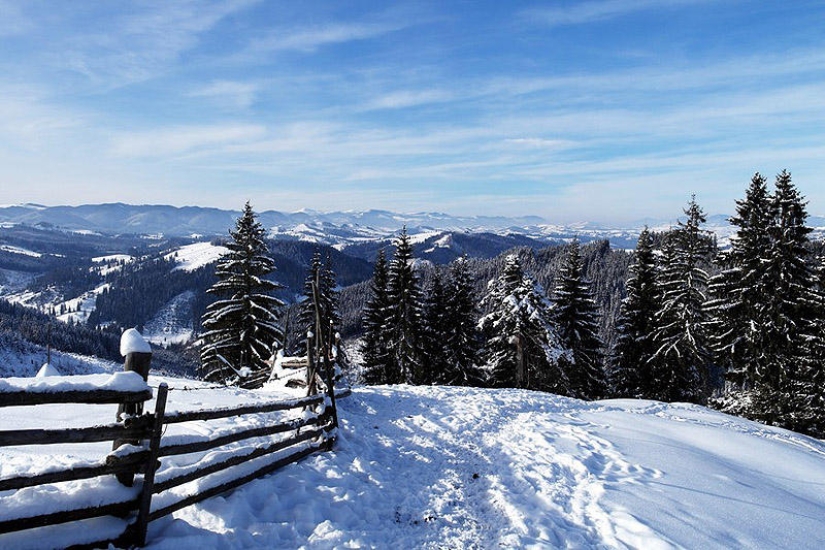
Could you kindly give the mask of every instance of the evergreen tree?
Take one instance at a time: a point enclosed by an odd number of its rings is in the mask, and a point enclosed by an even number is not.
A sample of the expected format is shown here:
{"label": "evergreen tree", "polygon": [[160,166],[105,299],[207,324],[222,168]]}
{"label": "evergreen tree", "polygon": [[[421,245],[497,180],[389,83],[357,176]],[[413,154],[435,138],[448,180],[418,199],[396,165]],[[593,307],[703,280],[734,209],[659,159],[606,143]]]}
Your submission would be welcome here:
{"label": "evergreen tree", "polygon": [[447,318],[445,323],[447,330],[444,337],[445,353],[445,364],[438,383],[453,385],[476,386],[481,384],[481,374],[478,368],[480,337],[477,327],[478,318],[477,299],[468,269],[468,261],[465,256],[454,261],[451,266],[449,283],[447,291]]}
{"label": "evergreen tree", "polygon": [[761,345],[765,360],[757,363],[753,373],[754,394],[752,404],[753,416],[763,421],[800,431],[813,432],[822,422],[825,411],[810,408],[818,399],[822,389],[814,387],[822,377],[822,364],[815,361],[816,351],[813,343],[822,337],[817,331],[818,298],[815,286],[815,274],[808,262],[810,229],[805,225],[807,218],[804,200],[793,184],[789,172],[783,171],[776,178],[772,204],[775,220],[769,230],[770,244],[762,267],[764,276],[764,318],[768,321],[763,328]]}
{"label": "evergreen tree", "polygon": [[422,353],[427,367],[418,383],[425,384],[448,384],[446,373],[448,361],[447,338],[451,330],[449,323],[449,307],[447,293],[440,274],[437,270],[433,275],[424,302],[424,322],[422,328]]}
{"label": "evergreen tree", "polygon": [[559,367],[559,359],[565,352],[550,318],[551,305],[544,295],[541,287],[523,273],[518,256],[511,255],[506,258],[506,266],[503,274],[489,283],[487,292],[481,304],[489,313],[481,318],[478,325],[487,340],[483,351],[490,385],[497,387],[517,387],[565,393],[570,389],[563,372]]}
{"label": "evergreen tree", "polygon": [[635,253],[634,263],[630,268],[626,288],[627,294],[621,305],[617,328],[619,334],[611,355],[611,382],[613,394],[619,397],[643,397],[648,394],[647,385],[652,378],[650,370],[650,362],[657,349],[652,338],[654,317],[660,306],[657,293],[656,262],[653,247],[653,238],[646,226],[638,238]]}
{"label": "evergreen tree", "polygon": [[702,402],[709,394],[709,372],[711,363],[706,331],[707,316],[704,306],[706,299],[705,293],[709,277],[704,267],[709,261],[712,251],[712,238],[700,227],[706,220],[703,212],[693,198],[685,211],[687,217],[668,237],[663,250],[659,279],[660,307],[655,316],[655,329],[653,335],[657,348],[651,361],[653,390],[649,397],[665,401],[687,401]]}
{"label": "evergreen tree", "polygon": [[373,277],[370,287],[370,297],[364,310],[363,317],[364,335],[362,341],[361,350],[363,357],[363,374],[364,382],[368,384],[384,384],[397,379],[391,357],[387,328],[391,322],[392,312],[388,295],[388,268],[385,254],[383,249],[378,252],[375,264]]}
{"label": "evergreen tree", "polygon": [[570,351],[570,355],[560,357],[560,366],[567,376],[571,396],[587,399],[598,399],[606,395],[606,384],[603,363],[602,344],[598,335],[599,326],[597,307],[591,296],[589,285],[583,278],[583,266],[578,241],[574,239],[570,246],[561,270],[554,297],[553,318],[561,339],[562,346]]}
{"label": "evergreen tree", "polygon": [[218,280],[208,291],[218,296],[218,300],[208,306],[202,320],[203,329],[201,355],[202,369],[206,380],[252,387],[260,385],[270,372],[265,362],[271,355],[273,349],[283,338],[276,312],[284,303],[270,294],[282,287],[278,284],[265,278],[274,270],[274,262],[267,255],[267,248],[264,238],[265,231],[257,219],[248,201],[241,216],[237,219],[235,229],[230,231],[232,239],[227,245],[229,251],[217,261],[215,274]]}
{"label": "evergreen tree", "polygon": [[316,302],[313,290],[313,283],[318,283],[318,310],[321,326],[326,330],[325,339],[333,338],[336,330],[341,322],[338,310],[335,274],[332,268],[329,254],[322,265],[320,252],[316,251],[313,256],[308,274],[303,288],[304,298],[300,305],[298,320],[302,334],[302,339],[300,353],[306,353],[306,332],[315,332],[317,323],[316,316]]}
{"label": "evergreen tree", "polygon": [[729,251],[719,256],[723,270],[710,280],[709,290],[711,298],[706,307],[712,316],[713,337],[711,341],[716,360],[725,370],[725,377],[731,388],[748,389],[755,376],[755,370],[765,356],[763,339],[768,330],[769,319],[764,306],[768,290],[764,267],[767,262],[776,215],[775,206],[767,190],[766,179],[757,172],[752,179],[744,199],[736,202],[737,215],[730,219],[730,223],[738,228]]}
{"label": "evergreen tree", "polygon": [[387,296],[392,314],[384,330],[389,336],[389,346],[394,363],[392,376],[389,383],[422,384],[431,374],[426,373],[422,355],[422,325],[423,309],[421,292],[418,279],[413,268],[413,251],[405,226],[395,243],[396,249],[388,270]]}

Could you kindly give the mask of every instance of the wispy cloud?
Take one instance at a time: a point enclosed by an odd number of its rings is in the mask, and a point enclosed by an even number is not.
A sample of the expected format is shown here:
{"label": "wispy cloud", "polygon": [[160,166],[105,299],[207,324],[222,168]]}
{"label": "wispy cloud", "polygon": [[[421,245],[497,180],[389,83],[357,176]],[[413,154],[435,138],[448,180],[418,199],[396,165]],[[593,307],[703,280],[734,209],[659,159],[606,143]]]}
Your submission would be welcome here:
{"label": "wispy cloud", "polygon": [[578,2],[563,6],[552,6],[531,8],[521,12],[521,18],[527,21],[553,27],[584,24],[607,20],[641,11],[683,6],[709,0],[597,0],[593,1]]}
{"label": "wispy cloud", "polygon": [[111,151],[113,155],[125,157],[145,157],[166,158],[170,156],[223,147],[233,144],[259,139],[266,134],[266,129],[259,125],[209,125],[207,126],[186,126],[139,132],[125,133],[114,137]]}
{"label": "wispy cloud", "polygon": [[371,99],[366,104],[363,109],[367,110],[400,109],[432,104],[450,102],[459,98],[454,92],[445,90],[433,89],[425,89],[423,90],[405,90],[390,92]]}
{"label": "wispy cloud", "polygon": [[267,52],[290,51],[313,52],[324,46],[368,39],[382,36],[406,27],[410,23],[394,22],[379,22],[375,23],[359,22],[349,23],[334,22],[325,24],[295,29],[285,28],[270,32],[267,37],[254,40],[250,43],[250,50],[254,52]]}
{"label": "wispy cloud", "polygon": [[245,109],[251,106],[254,102],[258,93],[261,88],[261,84],[250,82],[243,82],[224,80],[217,80],[186,94],[190,97],[199,98],[206,98],[231,108]]}
{"label": "wispy cloud", "polygon": [[78,111],[55,105],[49,102],[47,93],[38,87],[29,85],[10,85],[0,81],[0,143],[4,143],[6,148],[35,150],[56,139],[68,139],[67,131],[82,127],[87,124],[86,117]]}
{"label": "wispy cloud", "polygon": [[152,2],[124,13],[111,16],[99,15],[100,19],[90,22],[97,27],[86,33],[65,37],[65,50],[57,54],[57,63],[87,76],[93,83],[107,87],[115,87],[151,79],[168,71],[185,53],[198,45],[201,36],[226,17],[250,6],[259,0],[233,0],[228,2],[187,0],[180,2]]}

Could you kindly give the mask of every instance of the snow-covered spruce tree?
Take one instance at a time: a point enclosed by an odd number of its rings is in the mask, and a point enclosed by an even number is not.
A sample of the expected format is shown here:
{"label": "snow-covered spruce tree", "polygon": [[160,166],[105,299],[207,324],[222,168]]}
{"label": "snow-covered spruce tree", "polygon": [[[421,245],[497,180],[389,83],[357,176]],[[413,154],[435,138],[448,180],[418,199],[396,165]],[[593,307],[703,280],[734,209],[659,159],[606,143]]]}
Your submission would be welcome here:
{"label": "snow-covered spruce tree", "polygon": [[559,357],[567,353],[561,346],[558,334],[552,323],[550,313],[551,305],[540,286],[524,274],[517,255],[511,255],[506,258],[504,274],[490,282],[482,306],[488,313],[481,318],[478,325],[485,338],[485,342],[482,357],[486,365],[488,383],[495,387],[514,387],[543,390],[563,394],[569,393],[569,386],[563,372],[559,367]]}
{"label": "snow-covered spruce tree", "polygon": [[274,262],[267,255],[267,248],[264,238],[265,231],[257,219],[248,201],[233,230],[229,230],[232,240],[226,245],[229,251],[217,261],[215,274],[218,281],[207,291],[218,296],[217,300],[208,306],[202,318],[202,339],[201,358],[203,375],[206,380],[247,387],[259,386],[268,375],[269,367],[265,362],[271,355],[273,348],[284,338],[278,323],[277,309],[283,306],[283,302],[270,294],[283,287],[266,278],[274,269]]}
{"label": "snow-covered spruce tree", "polygon": [[425,366],[422,355],[422,327],[423,309],[421,292],[418,279],[414,271],[414,260],[413,251],[405,226],[394,244],[396,248],[388,270],[387,296],[391,312],[385,331],[389,336],[389,347],[394,364],[392,375],[388,383],[421,384],[431,376],[424,372]]}
{"label": "snow-covered spruce tree", "polygon": [[575,397],[586,399],[598,399],[605,396],[607,387],[603,362],[602,343],[598,336],[599,326],[597,306],[591,295],[589,283],[583,279],[583,267],[578,240],[574,239],[569,246],[555,289],[552,317],[559,334],[562,346],[571,352],[559,358],[560,367],[566,373],[570,394]]}
{"label": "snow-covered spruce tree", "polygon": [[711,318],[712,346],[716,361],[725,371],[725,377],[729,392],[747,391],[755,378],[755,372],[765,357],[763,339],[769,332],[770,321],[765,306],[768,287],[765,269],[776,217],[775,206],[767,189],[766,179],[757,172],[751,180],[744,199],[736,202],[736,215],[729,220],[738,229],[727,252],[720,254],[719,262],[722,267],[721,272],[712,278],[709,284],[710,300],[706,306]]}
{"label": "snow-covered spruce tree", "polygon": [[449,306],[446,290],[440,273],[436,270],[433,275],[424,298],[424,311],[421,335],[422,339],[421,344],[422,354],[427,367],[422,373],[422,377],[418,382],[422,384],[447,384],[446,378],[447,360],[447,336],[450,332],[449,319]]}
{"label": "snow-covered spruce tree", "polygon": [[325,339],[332,338],[341,323],[337,302],[338,295],[336,289],[335,274],[332,268],[331,259],[327,256],[326,262],[322,264],[320,252],[316,251],[313,256],[303,289],[304,298],[300,305],[298,320],[302,336],[300,353],[306,353],[306,332],[316,332],[316,306],[312,283],[318,282],[318,289],[320,321],[322,327],[326,330]]}
{"label": "snow-covered spruce tree", "polygon": [[709,386],[711,358],[706,331],[707,317],[704,305],[707,300],[705,294],[709,277],[705,269],[714,249],[712,237],[700,227],[706,221],[705,216],[693,197],[685,211],[687,219],[668,235],[663,249],[658,282],[661,305],[654,318],[655,325],[653,336],[657,349],[650,363],[652,375],[650,392],[646,397],[667,401],[681,401],[704,402],[709,395]]}
{"label": "snow-covered spruce tree", "polygon": [[643,381],[651,380],[650,362],[656,350],[652,337],[654,316],[660,307],[656,283],[657,269],[653,246],[653,238],[646,226],[638,238],[634,256],[634,262],[629,269],[629,275],[626,285],[626,296],[621,305],[617,326],[618,337],[610,358],[610,375],[611,393],[617,397],[629,397],[640,398],[645,396]]}
{"label": "snow-covered spruce tree", "polygon": [[363,313],[364,334],[361,345],[361,350],[363,358],[363,381],[368,384],[385,384],[398,378],[391,356],[389,343],[390,337],[387,328],[391,322],[392,312],[388,296],[388,266],[383,248],[378,253],[374,268],[373,278],[370,287],[370,296]]}
{"label": "snow-covered spruce tree", "polygon": [[772,205],[776,219],[769,229],[770,243],[762,266],[764,286],[764,317],[766,321],[760,342],[764,360],[757,363],[753,373],[752,415],[759,420],[791,429],[811,433],[820,431],[825,411],[812,409],[813,405],[820,400],[822,389],[816,387],[817,380],[821,380],[823,365],[815,360],[816,352],[815,343],[823,337],[817,331],[820,299],[815,287],[815,274],[808,261],[810,228],[806,226],[807,214],[804,200],[793,184],[789,173],[785,170],[776,177]]}
{"label": "snow-covered spruce tree", "polygon": [[467,256],[456,259],[451,265],[449,283],[447,287],[447,330],[444,340],[446,350],[445,367],[440,376],[439,383],[452,385],[471,386],[481,385],[482,379],[478,366],[480,343],[480,335],[477,328],[478,318],[477,306],[478,302],[468,268]]}

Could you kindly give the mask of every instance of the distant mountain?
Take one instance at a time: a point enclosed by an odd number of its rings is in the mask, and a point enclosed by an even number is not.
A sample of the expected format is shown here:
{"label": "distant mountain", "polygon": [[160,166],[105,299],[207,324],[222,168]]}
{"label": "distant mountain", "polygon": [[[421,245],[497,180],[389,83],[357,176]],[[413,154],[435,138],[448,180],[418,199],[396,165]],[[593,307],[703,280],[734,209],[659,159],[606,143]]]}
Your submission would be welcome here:
{"label": "distant mountain", "polygon": [[[405,225],[410,235],[441,238],[448,232],[453,235],[486,233],[508,237],[524,237],[545,243],[565,241],[577,236],[583,242],[607,238],[615,248],[633,248],[639,233],[645,225],[660,231],[675,225],[675,220],[647,219],[620,225],[586,222],[570,224],[554,224],[536,216],[509,217],[495,216],[457,216],[436,212],[404,214],[381,210],[334,212],[301,211],[289,213],[273,211],[259,212],[259,220],[269,231],[269,238],[280,240],[293,240],[334,246],[340,250],[346,247],[392,239]],[[29,204],[0,207],[0,227],[23,225],[32,228],[53,228],[68,232],[90,234],[176,238],[226,236],[239,214],[235,211],[193,206],[179,207],[164,205],[133,205],[114,203],[109,204],[70,206],[48,206]],[[723,246],[733,232],[725,215],[709,216],[706,228],[715,232]],[[825,217],[810,217],[809,224],[816,229],[814,238],[825,237]]]}

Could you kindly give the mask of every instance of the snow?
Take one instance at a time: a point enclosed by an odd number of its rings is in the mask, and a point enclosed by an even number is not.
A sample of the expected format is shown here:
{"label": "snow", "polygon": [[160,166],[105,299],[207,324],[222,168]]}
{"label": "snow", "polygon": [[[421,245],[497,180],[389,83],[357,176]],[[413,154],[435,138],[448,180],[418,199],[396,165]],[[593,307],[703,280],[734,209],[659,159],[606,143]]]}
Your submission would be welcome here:
{"label": "snow", "polygon": [[125,330],[121,337],[120,344],[120,352],[123,357],[131,353],[152,353],[151,346],[135,328],[131,328],[126,330]]}
{"label": "snow", "polygon": [[97,271],[100,275],[104,277],[112,273],[119,272],[125,264],[131,263],[135,261],[135,257],[127,254],[114,254],[110,255],[91,258],[94,264],[103,264],[92,267],[92,269]]}
{"label": "snow", "polygon": [[195,293],[190,290],[177,295],[161,308],[144,326],[144,337],[153,344],[161,346],[167,346],[173,344],[182,344],[188,342],[192,338],[194,331],[192,320],[192,304],[195,298]]}
{"label": "snow", "polygon": [[123,372],[110,374],[98,374],[71,376],[56,376],[25,378],[14,377],[0,379],[0,393],[16,392],[25,391],[35,393],[53,393],[71,391],[106,390],[128,392],[138,392],[146,390],[148,387],[146,383],[137,372]]}
{"label": "snow", "polygon": [[230,251],[225,247],[213,245],[208,242],[200,242],[181,247],[165,256],[166,259],[176,259],[177,265],[174,270],[182,270],[190,272],[215,262],[222,256]]}
{"label": "snow", "polygon": [[53,366],[49,363],[45,363],[37,373],[36,378],[52,377],[57,376],[61,376],[61,373]]}
{"label": "snow", "polygon": [[16,254],[38,258],[44,256],[40,253],[32,251],[22,248],[11,245],[4,245],[0,245],[0,251],[3,251]]}
{"label": "snow", "polygon": [[[771,428],[694,405],[625,400],[587,402],[524,390],[388,386],[355,389],[350,397],[338,400],[341,428],[334,452],[316,454],[224,496],[213,498],[150,524],[147,548],[341,548],[350,547],[407,548],[821,548],[825,542],[825,442]],[[272,392],[211,388],[202,383],[163,378],[172,384],[169,409],[188,410],[273,399]],[[98,443],[99,452],[71,458],[45,446],[15,454],[15,449],[0,448],[0,475],[4,476],[65,462],[99,459],[109,450]],[[59,424],[74,418],[111,422],[113,408],[69,405],[41,416]],[[0,547],[46,547],[63,542],[42,528],[36,537],[0,535]],[[68,486],[63,493],[83,503],[94,503],[98,489],[108,500],[124,489],[103,482],[92,492],[87,487]],[[204,423],[171,425],[166,436],[182,440],[216,436]],[[30,415],[5,414],[0,417],[0,429],[15,429],[34,421]],[[180,458],[162,459],[160,479],[191,467]],[[26,493],[24,504],[40,510],[51,506],[48,494]],[[0,493],[0,520],[8,518],[14,496],[12,491]],[[152,375],[150,386],[162,380]]]}

